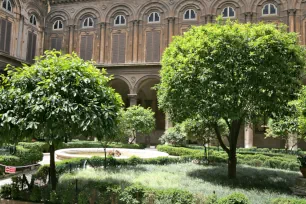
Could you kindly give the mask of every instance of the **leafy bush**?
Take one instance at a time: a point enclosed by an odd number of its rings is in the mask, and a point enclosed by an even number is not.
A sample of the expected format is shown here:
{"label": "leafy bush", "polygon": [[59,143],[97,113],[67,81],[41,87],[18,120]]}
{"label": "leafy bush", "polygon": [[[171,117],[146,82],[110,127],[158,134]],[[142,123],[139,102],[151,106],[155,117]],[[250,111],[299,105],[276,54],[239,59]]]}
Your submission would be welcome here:
{"label": "leafy bush", "polygon": [[238,193],[234,193],[226,197],[222,198],[218,201],[218,204],[248,204],[250,203],[248,199],[244,194]]}
{"label": "leafy bush", "polygon": [[[288,170],[299,171],[299,165],[296,161],[291,158],[282,156],[269,156],[258,153],[256,154],[243,154],[237,153],[238,164],[242,164],[259,167],[275,168]],[[181,147],[176,147],[164,145],[160,145],[156,147],[160,151],[166,152],[171,155],[180,156],[186,159],[194,159],[201,160],[203,157],[203,150],[196,149],[192,149]],[[211,163],[226,163],[228,159],[228,155],[223,151],[217,151],[209,150],[209,159]]]}
{"label": "leafy bush", "polygon": [[174,146],[185,146],[186,144],[186,138],[185,134],[182,133],[182,131],[180,131],[180,127],[175,126],[177,127],[172,127],[168,129],[167,130],[160,138],[159,140],[160,140],[162,144],[170,144]]}
{"label": "leafy bush", "polygon": [[19,142],[18,145],[23,147],[27,149],[33,149],[37,150],[41,152],[49,152],[49,147],[48,143],[44,142]]}
{"label": "leafy bush", "polygon": [[280,198],[272,200],[271,204],[306,204],[306,200],[304,199],[295,199],[283,198]]}

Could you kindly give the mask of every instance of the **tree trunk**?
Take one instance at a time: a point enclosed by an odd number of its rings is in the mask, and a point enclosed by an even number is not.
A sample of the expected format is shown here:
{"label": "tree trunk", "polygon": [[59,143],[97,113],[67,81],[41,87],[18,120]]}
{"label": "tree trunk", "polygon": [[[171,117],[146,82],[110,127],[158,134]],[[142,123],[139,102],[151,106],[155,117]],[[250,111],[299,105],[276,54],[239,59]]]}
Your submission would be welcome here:
{"label": "tree trunk", "polygon": [[232,149],[230,149],[230,153],[227,155],[229,156],[228,161],[228,178],[231,179],[235,179],[236,177],[236,169],[237,161],[236,152],[236,148]]}
{"label": "tree trunk", "polygon": [[107,162],[107,156],[106,147],[104,147],[104,169],[106,169],[106,168],[107,164],[106,166]]}
{"label": "tree trunk", "polygon": [[54,143],[52,143],[49,148],[50,154],[50,177],[52,188],[52,190],[56,190],[56,175],[55,160],[55,148]]}

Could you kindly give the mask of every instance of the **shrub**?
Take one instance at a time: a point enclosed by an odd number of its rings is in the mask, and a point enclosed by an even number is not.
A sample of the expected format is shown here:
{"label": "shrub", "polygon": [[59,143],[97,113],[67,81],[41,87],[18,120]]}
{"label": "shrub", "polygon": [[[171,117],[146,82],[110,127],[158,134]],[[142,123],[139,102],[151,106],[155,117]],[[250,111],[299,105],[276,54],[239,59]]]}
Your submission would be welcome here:
{"label": "shrub", "polygon": [[218,204],[248,204],[250,203],[248,199],[244,194],[238,193],[234,193],[226,197],[222,198],[218,201]]}
{"label": "shrub", "polygon": [[306,204],[306,200],[304,199],[297,199],[281,198],[277,198],[279,199],[275,199],[271,201],[271,204]]}
{"label": "shrub", "polygon": [[18,145],[23,147],[27,149],[33,149],[37,150],[41,152],[49,152],[49,147],[48,143],[44,142],[19,142]]}
{"label": "shrub", "polygon": [[160,140],[162,144],[170,144],[176,146],[185,146],[186,144],[186,136],[181,132],[179,127],[172,127],[168,129],[167,130],[162,136],[161,136],[159,140]]}

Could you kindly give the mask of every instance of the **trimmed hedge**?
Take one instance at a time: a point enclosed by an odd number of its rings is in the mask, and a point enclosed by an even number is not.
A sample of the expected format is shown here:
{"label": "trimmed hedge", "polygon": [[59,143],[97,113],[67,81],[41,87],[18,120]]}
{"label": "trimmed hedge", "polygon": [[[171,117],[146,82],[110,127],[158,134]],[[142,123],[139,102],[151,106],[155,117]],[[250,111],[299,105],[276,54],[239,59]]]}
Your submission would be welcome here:
{"label": "trimmed hedge", "polygon": [[[15,155],[4,155],[0,156],[0,164],[6,165],[9,166],[21,166],[35,164],[43,159],[43,153],[40,151],[34,148],[30,149],[25,148],[21,146],[16,146],[16,151]],[[0,173],[3,173],[4,171],[4,167],[0,167]]]}
{"label": "trimmed hedge", "polygon": [[[297,161],[287,157],[279,156],[269,156],[258,153],[256,154],[245,154],[237,153],[238,164],[243,164],[258,167],[262,167],[282,169],[295,171],[299,171],[299,165]],[[182,147],[176,147],[164,145],[160,145],[156,147],[160,151],[168,153],[168,154],[178,156],[201,160],[203,159],[203,150],[199,150],[186,148]],[[226,163],[228,159],[228,155],[223,151],[217,151],[209,150],[209,159],[211,163]]]}
{"label": "trimmed hedge", "polygon": [[306,199],[297,199],[281,198],[277,198],[279,199],[275,199],[270,203],[273,204],[306,204]]}
{"label": "trimmed hedge", "polygon": [[248,204],[250,203],[249,200],[244,194],[240,193],[234,193],[230,195],[219,200],[218,203],[219,204]]}

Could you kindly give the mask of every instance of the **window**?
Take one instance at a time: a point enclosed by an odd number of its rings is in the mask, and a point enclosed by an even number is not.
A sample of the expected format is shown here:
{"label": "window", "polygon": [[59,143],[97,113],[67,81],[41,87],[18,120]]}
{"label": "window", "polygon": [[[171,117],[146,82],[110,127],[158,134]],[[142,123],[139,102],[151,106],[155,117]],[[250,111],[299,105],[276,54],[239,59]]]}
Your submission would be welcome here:
{"label": "window", "polygon": [[267,4],[263,7],[262,11],[262,15],[276,15],[277,13],[277,9],[275,5],[270,3],[268,4]]}
{"label": "window", "polygon": [[60,20],[58,20],[54,22],[53,26],[53,30],[62,30],[63,28],[63,22]]}
{"label": "window", "polygon": [[37,23],[37,20],[35,15],[31,15],[30,20],[30,24],[35,25],[36,27]]}
{"label": "window", "polygon": [[10,0],[3,0],[2,7],[3,8],[8,11],[12,12],[12,5]]}
{"label": "window", "polygon": [[27,50],[27,54],[26,58],[28,62],[32,62],[33,64],[34,60],[36,53],[36,47],[37,35],[34,33],[30,31],[28,33],[28,39]]}
{"label": "window", "polygon": [[223,9],[222,16],[224,18],[231,18],[235,17],[235,12],[233,8],[231,7],[226,7]]}
{"label": "window", "polygon": [[160,31],[151,31],[146,33],[146,62],[160,62]]}
{"label": "window", "polygon": [[187,11],[186,9],[184,16],[184,20],[195,20],[196,18],[196,12],[194,10],[190,9],[188,9]]}
{"label": "window", "polygon": [[10,51],[11,36],[12,32],[12,23],[6,19],[0,18],[0,22],[1,26],[0,27],[0,50],[9,53]]}
{"label": "window", "polygon": [[112,37],[112,63],[116,63],[114,64],[121,63],[125,63],[125,59],[126,41],[126,34],[124,33],[121,33],[117,34],[113,34]]}
{"label": "window", "polygon": [[54,50],[60,51],[62,48],[62,42],[63,38],[61,37],[52,37],[51,40],[51,50],[56,49]]}
{"label": "window", "polygon": [[126,24],[126,20],[124,16],[123,15],[119,15],[117,16],[116,17],[114,23],[114,25],[125,25]]}
{"label": "window", "polygon": [[152,23],[160,22],[160,17],[159,13],[155,12],[153,12],[149,15],[148,20],[149,21],[147,22]]}
{"label": "window", "polygon": [[92,18],[90,17],[89,17],[85,18],[85,20],[83,22],[83,28],[90,28],[94,27],[94,22]]}
{"label": "window", "polygon": [[83,60],[87,61],[85,60],[90,60],[92,59],[93,49],[93,42],[94,36],[92,35],[83,35],[82,37],[81,35],[80,50],[80,56]]}

